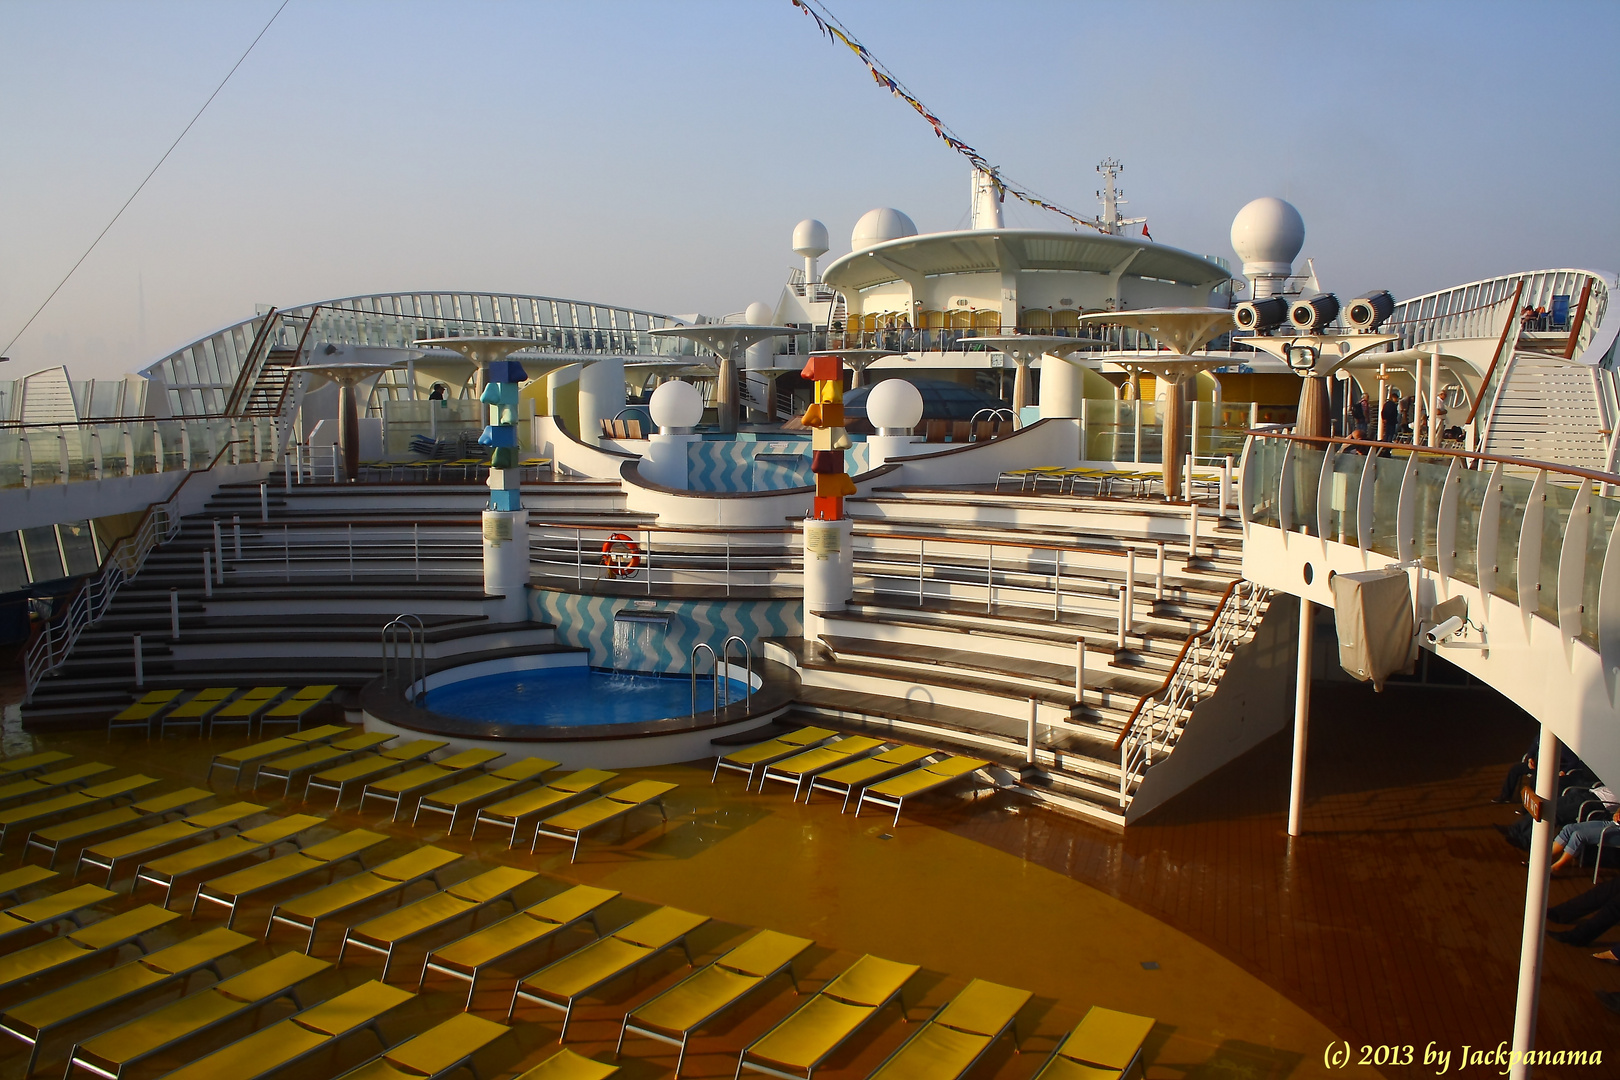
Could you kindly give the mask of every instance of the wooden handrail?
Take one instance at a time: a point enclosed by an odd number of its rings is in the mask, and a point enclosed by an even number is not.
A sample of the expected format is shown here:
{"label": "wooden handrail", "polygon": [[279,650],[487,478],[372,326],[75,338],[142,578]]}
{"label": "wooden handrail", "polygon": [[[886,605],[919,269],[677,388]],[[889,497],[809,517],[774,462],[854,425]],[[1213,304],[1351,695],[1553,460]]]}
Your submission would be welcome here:
{"label": "wooden handrail", "polygon": [[1396,450],[1501,464],[1579,477],[1602,483],[1620,486],[1620,474],[1610,473],[1532,459],[1492,455],[1405,443],[1392,443],[1357,440],[1340,437],[1303,436],[1286,433],[1254,429],[1249,432],[1252,437],[1287,440],[1321,444],[1335,444],[1371,450]]}
{"label": "wooden handrail", "polygon": [[1239,578],[1230,582],[1209,621],[1203,629],[1188,637],[1184,643],[1162,684],[1139,699],[1137,704],[1113,745],[1113,750],[1118,751],[1133,728],[1146,702],[1151,698],[1155,698],[1167,691],[1194,641],[1213,632],[1232,594],[1245,579]]}

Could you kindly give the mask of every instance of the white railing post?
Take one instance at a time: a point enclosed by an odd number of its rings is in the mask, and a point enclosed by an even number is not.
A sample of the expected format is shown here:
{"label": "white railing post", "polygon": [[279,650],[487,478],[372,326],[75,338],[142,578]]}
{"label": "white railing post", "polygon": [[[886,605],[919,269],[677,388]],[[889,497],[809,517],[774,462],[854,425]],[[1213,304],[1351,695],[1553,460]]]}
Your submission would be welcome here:
{"label": "white railing post", "polygon": [[212,523],[213,531],[213,561],[218,584],[223,584],[223,555],[222,532],[219,519],[215,518]]}
{"label": "white railing post", "polygon": [[261,522],[266,524],[269,520],[268,509],[268,481],[261,481],[259,485],[259,491],[261,511]]}
{"label": "white railing post", "polygon": [[178,590],[172,586],[169,591],[170,625],[172,638],[177,639],[180,635],[180,624]]}
{"label": "white railing post", "polygon": [[1076,641],[1075,657],[1074,700],[1076,704],[1082,704],[1085,678],[1086,654],[1086,642],[1081,638]]}
{"label": "white railing post", "polygon": [[413,548],[413,577],[415,581],[420,582],[419,541],[419,524],[413,521],[413,532],[412,536]]}
{"label": "white railing post", "polygon": [[576,588],[582,591],[583,569],[583,561],[582,534],[580,529],[576,527]]}
{"label": "white railing post", "polygon": [[1126,640],[1128,629],[1127,591],[1123,585],[1118,590],[1117,649],[1123,651],[1126,647]]}
{"label": "white railing post", "polygon": [[212,553],[206,548],[203,553],[204,598],[211,598],[213,594],[213,580]]}
{"label": "white railing post", "polygon": [[1134,547],[1127,549],[1126,556],[1125,586],[1126,594],[1125,604],[1129,619],[1134,619],[1134,613],[1136,566],[1136,553]]}
{"label": "white railing post", "polygon": [[919,609],[923,606],[924,598],[925,560],[924,554],[925,548],[925,540],[919,537],[918,564],[918,601]]}
{"label": "white railing post", "polygon": [[284,572],[286,581],[290,582],[290,536],[288,526],[284,524],[283,532],[284,560]]}
{"label": "white railing post", "polygon": [[993,583],[993,555],[994,545],[990,544],[987,551],[987,588],[986,613],[989,614],[993,609],[994,588]]}
{"label": "white railing post", "polygon": [[232,521],[233,539],[233,558],[238,561],[242,561],[242,539],[241,520],[240,515],[233,515]]}
{"label": "white railing post", "polygon": [[1220,487],[1220,501],[1218,517],[1225,518],[1228,506],[1228,500],[1232,484],[1233,459],[1231,455],[1226,455],[1223,460],[1221,472]]}
{"label": "white railing post", "polygon": [[132,641],[135,684],[137,688],[144,688],[144,670],[142,637],[141,633],[134,633]]}
{"label": "white railing post", "polygon": [[1188,563],[1189,567],[1195,559],[1198,542],[1199,518],[1199,507],[1197,502],[1190,503],[1189,520]]}
{"label": "white railing post", "polygon": [[1061,559],[1063,550],[1054,548],[1053,596],[1053,620],[1058,621],[1060,617],[1061,577],[1062,570]]}
{"label": "white railing post", "polygon": [[1036,764],[1037,716],[1037,701],[1035,697],[1031,696],[1028,701],[1027,745],[1026,750],[1026,763],[1032,766]]}
{"label": "white railing post", "polygon": [[1166,543],[1161,540],[1156,543],[1155,601],[1163,601],[1165,593],[1166,557]]}

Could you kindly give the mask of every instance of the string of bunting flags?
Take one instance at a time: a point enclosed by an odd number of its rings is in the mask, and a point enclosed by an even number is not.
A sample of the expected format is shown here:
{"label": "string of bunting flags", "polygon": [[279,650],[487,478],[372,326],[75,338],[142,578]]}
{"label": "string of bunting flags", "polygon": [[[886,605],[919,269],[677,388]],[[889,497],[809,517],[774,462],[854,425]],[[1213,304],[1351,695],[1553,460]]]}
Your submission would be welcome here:
{"label": "string of bunting flags", "polygon": [[1099,223],[1094,220],[1083,218],[1004,179],[996,168],[975,149],[953,133],[951,129],[915,97],[817,0],[791,0],[792,4],[811,18],[822,35],[847,47],[867,68],[875,82],[905,102],[929,123],[938,137],[989,177],[1002,197],[1009,195],[1027,204],[1062,216],[1077,225],[1104,231]]}

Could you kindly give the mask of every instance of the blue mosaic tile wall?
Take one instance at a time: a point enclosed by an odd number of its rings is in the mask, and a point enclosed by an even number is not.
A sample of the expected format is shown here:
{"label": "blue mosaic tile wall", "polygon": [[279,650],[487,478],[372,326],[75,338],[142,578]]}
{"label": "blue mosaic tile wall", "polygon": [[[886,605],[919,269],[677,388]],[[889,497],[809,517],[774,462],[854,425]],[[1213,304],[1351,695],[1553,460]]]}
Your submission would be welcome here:
{"label": "blue mosaic tile wall", "polygon": [[[670,616],[669,628],[647,627],[631,639],[640,645],[641,654],[630,666],[632,670],[683,673],[689,671],[690,650],[701,640],[718,650],[725,638],[735,633],[748,642],[757,661],[761,654],[760,638],[803,636],[802,600],[651,600],[587,595],[535,589],[529,593],[531,618],[555,625],[557,643],[589,650],[592,666],[613,666],[614,614],[625,608]],[[708,670],[706,658],[699,669]]]}
{"label": "blue mosaic tile wall", "polygon": [[[781,440],[706,440],[689,444],[689,489],[695,491],[728,492],[768,491],[813,485],[810,439],[785,439]],[[848,471],[851,476],[866,471],[869,458],[867,444],[856,441],[847,452]]]}

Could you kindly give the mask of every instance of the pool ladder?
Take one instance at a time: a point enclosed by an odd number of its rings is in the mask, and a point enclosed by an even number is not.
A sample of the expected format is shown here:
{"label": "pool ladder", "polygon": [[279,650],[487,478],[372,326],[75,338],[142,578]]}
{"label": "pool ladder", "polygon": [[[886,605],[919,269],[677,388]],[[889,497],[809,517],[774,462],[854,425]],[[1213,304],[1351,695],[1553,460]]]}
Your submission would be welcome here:
{"label": "pool ladder", "polygon": [[746,640],[738,635],[732,635],[724,640],[718,654],[707,642],[700,642],[693,646],[690,656],[691,705],[692,716],[697,714],[698,656],[705,651],[711,656],[711,676],[713,688],[712,703],[712,715],[717,717],[721,707],[729,705],[729,679],[722,679],[722,667],[729,670],[729,648],[734,641],[742,650],[745,663],[745,704],[751,704],[752,686],[752,658],[751,649]]}
{"label": "pool ladder", "polygon": [[[401,614],[385,625],[381,633],[382,671],[385,680],[391,682],[403,674],[404,680],[403,690],[408,694],[412,686],[418,686],[425,681],[426,670],[425,643],[425,627],[421,618],[414,614]],[[425,697],[425,686],[409,698],[413,704],[420,705]]]}

